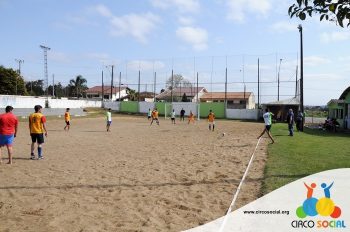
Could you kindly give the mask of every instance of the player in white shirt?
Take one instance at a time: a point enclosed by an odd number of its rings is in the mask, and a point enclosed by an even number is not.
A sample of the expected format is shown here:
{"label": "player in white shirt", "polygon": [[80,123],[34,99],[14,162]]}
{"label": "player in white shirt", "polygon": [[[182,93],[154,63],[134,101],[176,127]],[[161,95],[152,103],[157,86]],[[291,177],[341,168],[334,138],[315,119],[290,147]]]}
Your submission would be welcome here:
{"label": "player in white shirt", "polygon": [[272,141],[272,143],[274,143],[274,139],[273,139],[271,134],[270,131],[272,124],[272,116],[274,116],[274,114],[270,112],[269,113],[269,109],[264,110],[267,111],[263,114],[263,118],[265,123],[265,127],[263,131],[258,138],[259,140],[262,137],[265,132],[267,133],[269,137]]}
{"label": "player in white shirt", "polygon": [[107,132],[110,132],[110,128],[112,121],[111,109],[110,107],[106,113],[106,118],[107,122],[106,126]]}

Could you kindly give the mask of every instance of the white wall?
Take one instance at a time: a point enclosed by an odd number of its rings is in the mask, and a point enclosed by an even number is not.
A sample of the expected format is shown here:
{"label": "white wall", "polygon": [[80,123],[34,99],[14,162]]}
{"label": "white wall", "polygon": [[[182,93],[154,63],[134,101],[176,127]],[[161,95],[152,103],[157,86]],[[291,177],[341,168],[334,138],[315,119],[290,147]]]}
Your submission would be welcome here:
{"label": "white wall", "polygon": [[172,104],[172,108],[175,109],[175,112],[178,117],[182,108],[185,110],[185,115],[189,115],[190,111],[192,111],[196,116],[198,115],[197,110],[197,105],[196,103],[188,102],[173,102]]}
{"label": "white wall", "polygon": [[226,109],[226,117],[232,119],[239,119],[244,120],[248,119],[249,120],[258,120],[258,116],[259,110],[257,109]]}
{"label": "white wall", "polygon": [[15,108],[31,108],[33,109],[35,105],[42,105],[44,108],[45,104],[45,98],[40,98],[21,96],[22,97],[11,95],[0,95],[0,108],[4,108],[9,105]]}
{"label": "white wall", "polygon": [[[45,107],[45,102],[47,98],[45,97],[20,96],[8,95],[0,95],[0,108],[4,108],[8,105],[10,105],[15,108],[34,108],[35,105],[40,105],[44,107]],[[74,108],[97,107],[101,107],[101,101],[85,100],[79,100],[57,99],[50,99],[49,97],[49,107],[52,108]]]}
{"label": "white wall", "polygon": [[59,99],[49,99],[49,107],[52,108],[78,108],[93,107],[100,108],[102,104],[101,101],[89,100],[77,100]]}
{"label": "white wall", "polygon": [[148,113],[148,111],[150,108],[152,111],[155,105],[153,102],[139,102],[139,112],[142,113]]}
{"label": "white wall", "polygon": [[120,102],[112,101],[114,102],[104,102],[104,108],[110,108],[114,111],[119,111],[120,109]]}

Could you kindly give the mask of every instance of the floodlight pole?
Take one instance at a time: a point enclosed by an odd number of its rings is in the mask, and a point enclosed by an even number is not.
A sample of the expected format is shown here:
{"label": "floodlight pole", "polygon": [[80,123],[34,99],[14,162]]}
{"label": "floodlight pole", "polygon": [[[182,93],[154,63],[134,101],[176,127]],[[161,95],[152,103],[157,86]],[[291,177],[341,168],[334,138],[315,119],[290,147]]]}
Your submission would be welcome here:
{"label": "floodlight pole", "polygon": [[279,67],[278,74],[278,97],[277,101],[279,101],[280,91],[279,92],[280,88],[280,70],[282,59],[280,59]]}
{"label": "floodlight pole", "polygon": [[[19,68],[18,69],[18,73],[21,78],[21,63],[24,63],[24,60],[19,59],[15,59],[15,60],[18,64]],[[17,82],[18,82],[16,77],[16,95],[18,94],[17,91],[18,93]]]}
{"label": "floodlight pole", "polygon": [[47,60],[47,51],[51,49],[51,48],[48,47],[43,45],[40,45],[40,48],[42,48],[44,52],[44,71],[46,82],[46,89],[47,103],[48,105],[48,88],[49,84],[48,75]]}
{"label": "floodlight pole", "polygon": [[[303,84],[303,38],[302,27],[301,23],[298,27],[300,34],[300,52],[301,56],[300,63],[300,110],[304,115],[305,116],[304,111],[304,107]],[[303,131],[305,119],[305,117],[304,116],[303,118],[301,127],[301,131]]]}

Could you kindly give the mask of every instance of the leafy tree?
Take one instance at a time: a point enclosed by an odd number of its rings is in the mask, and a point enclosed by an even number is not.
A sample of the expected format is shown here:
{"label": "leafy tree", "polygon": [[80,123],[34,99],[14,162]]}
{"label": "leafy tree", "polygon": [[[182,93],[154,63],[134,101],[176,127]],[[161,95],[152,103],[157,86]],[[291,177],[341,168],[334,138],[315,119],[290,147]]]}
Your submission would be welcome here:
{"label": "leafy tree", "polygon": [[[192,87],[192,85],[189,80],[185,79],[182,75],[178,74],[174,74],[172,79],[171,75],[167,80],[166,83],[167,90],[168,88],[170,91],[173,86],[173,90],[175,88],[181,87],[179,86],[186,87]],[[173,82],[172,84],[172,80],[173,78]]]}
{"label": "leafy tree", "polygon": [[59,98],[64,97],[66,92],[65,89],[59,81],[58,83],[54,85],[54,92],[53,92],[53,88],[51,84],[48,88],[48,91],[49,95],[53,96],[53,93],[56,98]]}
{"label": "leafy tree", "polygon": [[138,99],[138,94],[135,90],[128,88],[127,87],[126,91],[128,95],[129,99],[129,100],[133,101],[137,101]]}
{"label": "leafy tree", "polygon": [[70,82],[69,86],[71,87],[73,91],[73,95],[74,95],[79,98],[82,97],[85,92],[88,88],[86,84],[87,82],[87,80],[80,75],[78,75],[75,79],[71,79]]}
{"label": "leafy tree", "polygon": [[350,0],[339,0],[336,2],[332,0],[296,0],[296,3],[290,6],[288,12],[291,18],[296,17],[300,18],[301,20],[305,20],[307,16],[312,17],[312,14],[320,14],[320,21],[324,20],[330,21],[334,21],[342,27],[344,27],[344,22],[347,23],[347,28],[350,24]]}
{"label": "leafy tree", "polygon": [[180,101],[184,102],[188,102],[188,99],[185,92],[182,97],[182,100]]}
{"label": "leafy tree", "polygon": [[23,95],[27,94],[25,87],[25,83],[23,79],[17,72],[10,68],[10,69],[0,66],[0,94],[15,95]]}
{"label": "leafy tree", "polygon": [[26,89],[29,94],[29,95],[34,96],[40,96],[44,95],[44,81],[42,80],[34,80],[36,81],[32,81],[26,82],[26,86],[25,84]]}

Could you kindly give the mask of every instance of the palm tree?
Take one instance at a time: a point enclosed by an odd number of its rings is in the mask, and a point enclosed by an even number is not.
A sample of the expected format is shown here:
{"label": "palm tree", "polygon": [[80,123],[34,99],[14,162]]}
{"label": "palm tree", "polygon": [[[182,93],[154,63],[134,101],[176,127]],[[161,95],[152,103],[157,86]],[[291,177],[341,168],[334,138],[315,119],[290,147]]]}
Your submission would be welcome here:
{"label": "palm tree", "polygon": [[131,101],[136,101],[138,98],[138,94],[135,90],[128,88],[127,87],[127,92],[128,96]]}
{"label": "palm tree", "polygon": [[80,75],[78,75],[75,80],[73,79],[70,80],[70,85],[78,98],[79,99],[83,92],[85,92],[86,89],[88,89],[87,84],[86,86],[87,80]]}

